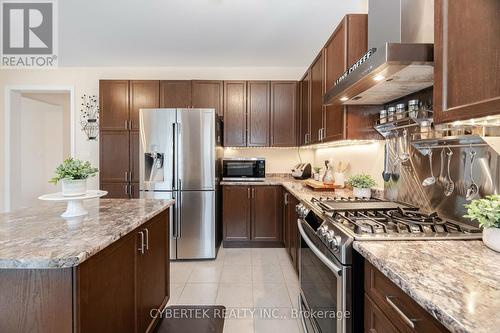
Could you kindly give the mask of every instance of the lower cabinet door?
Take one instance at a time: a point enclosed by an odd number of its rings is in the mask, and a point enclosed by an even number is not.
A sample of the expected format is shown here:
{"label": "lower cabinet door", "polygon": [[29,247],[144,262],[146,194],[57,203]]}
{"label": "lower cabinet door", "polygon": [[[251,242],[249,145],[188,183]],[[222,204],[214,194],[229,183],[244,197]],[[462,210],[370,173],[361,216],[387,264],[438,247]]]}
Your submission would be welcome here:
{"label": "lower cabinet door", "polygon": [[282,205],[281,195],[282,191],[280,186],[272,186],[261,185],[252,187],[252,240],[257,241],[282,241],[282,225],[281,221]]}
{"label": "lower cabinet door", "polygon": [[223,238],[225,242],[238,241],[247,241],[251,240],[250,209],[251,187],[247,186],[223,186]]}
{"label": "lower cabinet door", "polygon": [[370,298],[365,294],[365,317],[364,321],[365,325],[365,333],[398,333],[399,331],[393,326],[389,320],[376,305],[372,302]]}
{"label": "lower cabinet door", "polygon": [[139,241],[138,248],[144,248],[138,252],[137,289],[138,293],[137,314],[138,322],[138,332],[148,332],[152,329],[154,322],[152,315],[156,314],[155,309],[159,309],[166,304],[168,293],[169,257],[168,214],[164,212],[142,226],[138,231],[143,233],[144,243],[142,243],[142,235],[139,235]]}
{"label": "lower cabinet door", "polygon": [[80,328],[75,331],[82,333],[107,332],[126,333],[132,333],[136,331],[136,311],[135,307],[136,301],[135,285],[136,267],[136,233],[133,232],[90,258],[77,267],[77,296],[79,300],[77,304],[77,324]]}
{"label": "lower cabinet door", "polygon": [[109,193],[103,198],[111,198],[115,199],[120,198],[130,198],[130,184],[128,183],[101,183],[100,185],[100,189],[104,191],[107,191]]}

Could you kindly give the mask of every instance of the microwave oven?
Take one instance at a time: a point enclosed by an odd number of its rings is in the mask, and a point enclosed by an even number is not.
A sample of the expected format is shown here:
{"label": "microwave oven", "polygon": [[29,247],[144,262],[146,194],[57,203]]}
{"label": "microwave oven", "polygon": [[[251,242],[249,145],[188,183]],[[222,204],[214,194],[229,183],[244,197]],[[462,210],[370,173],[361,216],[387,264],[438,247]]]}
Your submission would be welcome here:
{"label": "microwave oven", "polygon": [[223,181],[263,181],[265,178],[265,158],[224,158],[222,162],[223,164],[223,170],[222,175]]}

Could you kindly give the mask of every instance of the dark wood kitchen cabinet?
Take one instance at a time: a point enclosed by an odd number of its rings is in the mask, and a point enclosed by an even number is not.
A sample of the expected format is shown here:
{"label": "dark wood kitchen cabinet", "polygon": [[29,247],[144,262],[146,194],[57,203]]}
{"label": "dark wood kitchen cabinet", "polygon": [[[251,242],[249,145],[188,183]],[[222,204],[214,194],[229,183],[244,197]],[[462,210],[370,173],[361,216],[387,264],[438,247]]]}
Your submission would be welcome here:
{"label": "dark wood kitchen cabinet", "polygon": [[270,82],[266,81],[247,81],[247,146],[252,147],[266,147],[270,145],[270,121],[271,105],[270,98],[271,100],[270,89],[271,89]]}
{"label": "dark wood kitchen cabinet", "polygon": [[323,111],[324,107],[323,104],[324,82],[324,63],[323,52],[321,51],[311,66],[310,72],[311,78],[310,109],[310,143],[317,143],[322,141],[323,119]]}
{"label": "dark wood kitchen cabinet", "polygon": [[151,80],[138,80],[136,81],[130,81],[130,130],[139,130],[139,110],[142,108],[158,108],[160,104],[160,85],[159,81]]}
{"label": "dark wood kitchen cabinet", "polygon": [[345,106],[346,110],[345,132],[346,132],[345,138],[349,140],[380,140],[384,138],[375,130],[374,131],[373,125],[379,117],[380,106],[353,105]]}
{"label": "dark wood kitchen cabinet", "polygon": [[247,95],[247,85],[246,81],[224,81],[224,108],[225,112],[224,119],[224,146],[229,147],[243,147],[247,146],[247,123],[246,125],[247,119],[246,101]]}
{"label": "dark wood kitchen cabinet", "polygon": [[365,314],[364,319],[365,332],[369,333],[376,332],[401,332],[444,333],[449,331],[401,289],[369,262],[365,260],[364,265],[365,287]]}
{"label": "dark wood kitchen cabinet", "polygon": [[190,80],[165,80],[160,82],[160,108],[191,108],[191,100],[192,88]]}
{"label": "dark wood kitchen cabinet", "polygon": [[129,81],[123,80],[99,80],[99,101],[100,109],[99,120],[100,130],[128,130],[129,112]]}
{"label": "dark wood kitchen cabinet", "polygon": [[99,85],[101,109],[100,114],[100,136],[99,140],[100,150],[99,154],[100,158],[100,188],[108,191],[107,198],[137,198],[139,194],[138,188],[139,176],[139,109],[144,108],[158,108],[160,104],[160,82],[155,80],[135,80],[130,81],[116,80],[100,80]]}
{"label": "dark wood kitchen cabinet", "polygon": [[300,115],[299,119],[300,125],[300,134],[299,145],[306,145],[310,143],[311,136],[310,127],[310,93],[311,95],[310,86],[311,88],[310,80],[311,76],[309,70],[299,83],[300,87]]}
{"label": "dark wood kitchen cabinet", "polygon": [[286,191],[284,192],[283,217],[283,239],[285,248],[291,259],[292,265],[297,273],[298,275],[298,263],[299,241],[299,236],[297,222],[298,218],[299,218],[296,212],[296,207],[299,203],[298,199],[296,199],[293,195]]}
{"label": "dark wood kitchen cabinet", "polygon": [[224,243],[225,247],[253,246],[270,247],[282,246],[282,205],[281,186],[275,186],[260,185],[256,186],[237,186],[227,185],[223,187],[223,221]]}
{"label": "dark wood kitchen cabinet", "polygon": [[281,186],[252,186],[252,193],[252,240],[265,242],[272,241],[277,242],[281,241],[281,225],[282,227],[281,218],[281,211],[282,207],[281,202]]}
{"label": "dark wood kitchen cabinet", "polygon": [[191,106],[194,108],[211,108],[215,109],[216,113],[219,117],[224,117],[223,94],[223,81],[207,80],[193,80],[191,87]]}
{"label": "dark wood kitchen cabinet", "polygon": [[297,81],[273,81],[271,84],[271,147],[284,147],[297,146],[297,122]]}
{"label": "dark wood kitchen cabinet", "polygon": [[434,40],[434,122],[443,123],[496,114],[500,113],[500,11],[500,1],[496,0],[436,0],[434,6],[435,33]]}

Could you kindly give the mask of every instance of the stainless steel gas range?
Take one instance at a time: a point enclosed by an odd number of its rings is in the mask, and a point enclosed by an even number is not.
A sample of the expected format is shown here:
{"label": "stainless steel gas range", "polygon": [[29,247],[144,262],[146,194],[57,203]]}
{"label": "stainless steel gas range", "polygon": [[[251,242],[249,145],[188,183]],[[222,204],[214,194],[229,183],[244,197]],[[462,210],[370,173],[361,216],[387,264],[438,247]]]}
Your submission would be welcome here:
{"label": "stainless steel gas range", "polygon": [[441,217],[437,213],[428,214],[421,212],[415,207],[400,203],[375,199],[362,199],[339,197],[321,197],[312,199],[307,205],[299,204],[296,209],[299,216],[298,225],[301,238],[300,255],[300,306],[303,313],[302,320],[304,330],[308,333],[325,332],[338,332],[349,333],[358,331],[357,322],[362,322],[362,318],[355,319],[359,298],[354,296],[353,281],[357,275],[353,255],[353,240],[410,240],[481,239],[481,229]]}

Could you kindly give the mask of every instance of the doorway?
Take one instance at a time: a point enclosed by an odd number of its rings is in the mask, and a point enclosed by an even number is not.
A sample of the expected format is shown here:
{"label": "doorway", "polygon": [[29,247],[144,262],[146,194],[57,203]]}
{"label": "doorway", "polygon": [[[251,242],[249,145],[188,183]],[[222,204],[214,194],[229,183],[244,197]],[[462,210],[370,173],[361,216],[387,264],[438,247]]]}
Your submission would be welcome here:
{"label": "doorway", "polygon": [[39,195],[59,191],[58,187],[48,182],[53,176],[55,168],[66,158],[74,155],[74,135],[73,131],[74,117],[73,89],[21,88],[11,89],[7,92],[8,96],[8,104],[6,122],[6,141],[7,145],[5,165],[6,175],[5,211],[13,210],[33,206],[39,203],[38,199]]}

